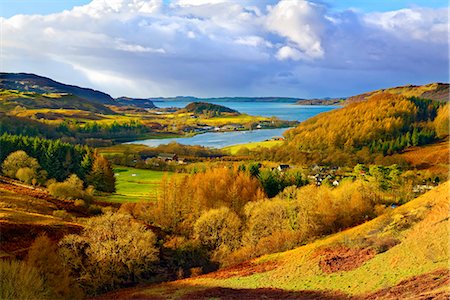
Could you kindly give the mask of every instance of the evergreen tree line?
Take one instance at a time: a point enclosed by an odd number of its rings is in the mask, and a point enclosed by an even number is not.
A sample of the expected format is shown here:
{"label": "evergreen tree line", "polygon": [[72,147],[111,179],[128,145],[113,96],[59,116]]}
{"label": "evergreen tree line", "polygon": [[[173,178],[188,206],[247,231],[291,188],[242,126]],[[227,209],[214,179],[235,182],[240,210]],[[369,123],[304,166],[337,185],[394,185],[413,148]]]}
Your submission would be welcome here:
{"label": "evergreen tree line", "polygon": [[23,150],[30,156],[37,159],[40,167],[47,172],[49,178],[53,178],[58,181],[62,181],[72,174],[76,175],[87,184],[92,184],[98,191],[113,192],[115,189],[115,179],[109,162],[90,148],[82,145],[75,145],[63,142],[60,139],[52,140],[36,137],[32,137],[20,135],[4,134],[0,136],[0,164],[12,153],[19,150]]}
{"label": "evergreen tree line", "polygon": [[129,135],[137,135],[149,132],[148,128],[143,124],[136,120],[131,120],[124,123],[120,123],[116,121],[110,124],[94,122],[90,122],[82,124],[75,122],[71,122],[65,121],[59,124],[56,130],[59,132],[66,134],[78,134],[87,135],[90,137],[102,137],[106,136],[111,137],[119,137]]}
{"label": "evergreen tree line", "polygon": [[425,145],[431,142],[436,139],[436,134],[434,130],[430,128],[422,128],[414,127],[412,131],[409,131],[394,139],[386,141],[381,140],[377,141],[373,141],[369,146],[370,153],[378,153],[382,152],[384,156],[385,155],[390,155],[401,151],[408,147],[412,146],[416,146]]}

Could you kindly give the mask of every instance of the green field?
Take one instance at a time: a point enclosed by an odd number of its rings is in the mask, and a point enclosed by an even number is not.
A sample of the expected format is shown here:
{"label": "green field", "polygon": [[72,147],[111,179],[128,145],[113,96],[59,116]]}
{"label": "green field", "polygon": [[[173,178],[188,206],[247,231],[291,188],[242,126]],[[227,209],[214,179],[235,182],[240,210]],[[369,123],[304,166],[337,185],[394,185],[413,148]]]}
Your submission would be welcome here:
{"label": "green field", "polygon": [[139,169],[118,166],[114,168],[116,180],[116,193],[105,197],[98,197],[101,201],[120,202],[152,201],[156,200],[159,185],[165,175],[169,177],[174,175],[174,173]]}
{"label": "green field", "polygon": [[268,148],[281,145],[284,141],[264,141],[260,142],[255,142],[243,144],[234,145],[232,146],[224,147],[223,150],[227,151],[231,154],[233,155],[237,153],[240,149],[245,148],[249,149],[249,150],[257,148],[257,147]]}

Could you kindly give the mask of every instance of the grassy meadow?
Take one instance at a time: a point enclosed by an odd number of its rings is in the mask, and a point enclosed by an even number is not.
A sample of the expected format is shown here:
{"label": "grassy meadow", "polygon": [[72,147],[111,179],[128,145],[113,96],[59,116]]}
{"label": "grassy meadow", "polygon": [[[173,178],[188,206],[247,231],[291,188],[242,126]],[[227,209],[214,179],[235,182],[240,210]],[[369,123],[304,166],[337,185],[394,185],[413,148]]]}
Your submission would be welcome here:
{"label": "grassy meadow", "polygon": [[160,183],[165,176],[169,177],[174,176],[181,176],[174,173],[158,171],[138,169],[128,167],[118,166],[113,169],[116,179],[116,193],[106,196],[98,197],[98,199],[104,201],[124,203],[127,202],[150,201],[156,200],[157,195]]}
{"label": "grassy meadow", "polygon": [[224,151],[228,152],[233,155],[237,154],[241,149],[246,149],[244,148],[251,150],[259,147],[264,148],[272,148],[272,147],[281,145],[284,141],[264,141],[260,142],[255,142],[243,144],[239,144],[226,147],[223,148]]}

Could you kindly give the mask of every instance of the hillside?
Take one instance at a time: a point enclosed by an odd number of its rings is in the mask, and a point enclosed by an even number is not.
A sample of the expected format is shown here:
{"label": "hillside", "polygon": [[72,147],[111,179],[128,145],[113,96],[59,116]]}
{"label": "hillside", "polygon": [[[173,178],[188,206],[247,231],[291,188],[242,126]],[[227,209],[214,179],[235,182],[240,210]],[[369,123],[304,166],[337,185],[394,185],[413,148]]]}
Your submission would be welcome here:
{"label": "hillside", "polygon": [[184,109],[185,111],[193,113],[197,115],[202,114],[210,114],[214,116],[219,116],[225,113],[229,114],[238,115],[239,115],[239,112],[225,106],[210,103],[204,102],[192,102],[187,105]]}
{"label": "hillside", "polygon": [[299,100],[294,104],[301,105],[343,105],[345,102],[345,98],[324,98],[320,99],[303,99]]}
{"label": "hillside", "polygon": [[95,103],[110,105],[115,105],[116,103],[112,97],[105,93],[91,89],[61,83],[45,77],[33,74],[21,73],[0,73],[0,88],[8,90],[17,90],[23,92],[32,92],[40,94],[57,93],[62,93],[71,94]]}
{"label": "hillside", "polygon": [[16,90],[0,90],[0,110],[7,111],[11,111],[17,106],[23,107],[27,109],[66,109],[87,111],[92,113],[115,114],[113,111],[104,105],[97,102],[90,101],[75,95],[63,93],[58,93],[42,94],[35,92],[23,92]]}
{"label": "hillside", "polygon": [[401,95],[408,97],[415,97],[437,101],[444,102],[449,101],[449,83],[431,83],[429,84],[419,86],[415,85],[409,85],[396,87],[377,90],[365,93],[347,98],[346,102],[347,104],[367,100],[373,96],[382,93],[387,93]]}
{"label": "hillside", "polygon": [[54,240],[58,240],[68,233],[76,233],[80,232],[82,228],[80,224],[72,222],[72,217],[85,217],[89,215],[86,209],[74,205],[73,201],[65,201],[56,199],[50,196],[46,190],[32,187],[4,177],[0,177],[0,229],[2,236],[0,243],[0,257],[5,256],[16,256],[20,258],[26,255],[29,247],[36,237],[44,233]]}
{"label": "hillside", "polygon": [[128,106],[133,106],[141,108],[156,108],[156,107],[153,102],[149,99],[132,98],[126,97],[118,97],[120,98],[116,98],[117,103],[121,105]]}
{"label": "hillside", "polygon": [[448,268],[449,184],[448,182],[402,206],[389,211],[377,218],[358,226],[286,252],[268,255],[242,264],[197,277],[168,283],[120,291],[105,295],[100,299],[211,299],[342,299],[445,299],[449,291]]}
{"label": "hillside", "polygon": [[330,163],[340,165],[373,161],[379,155],[385,156],[400,152],[409,147],[429,144],[448,135],[445,129],[448,122],[448,107],[444,103],[425,99],[411,98],[401,95],[386,93],[381,93],[372,96],[366,101],[354,102],[344,106],[343,108],[320,114],[303,122],[295,128],[289,130],[285,133],[286,141],[285,145],[262,154],[271,157],[283,158],[283,161],[299,162],[307,160],[313,160],[320,163]]}

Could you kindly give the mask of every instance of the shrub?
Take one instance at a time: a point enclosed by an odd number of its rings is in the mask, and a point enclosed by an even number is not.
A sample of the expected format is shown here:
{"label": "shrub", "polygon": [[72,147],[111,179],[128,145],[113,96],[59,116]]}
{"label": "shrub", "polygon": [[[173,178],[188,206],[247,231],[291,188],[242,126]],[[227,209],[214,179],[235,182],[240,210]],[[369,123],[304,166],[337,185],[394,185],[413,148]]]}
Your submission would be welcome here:
{"label": "shrub", "polygon": [[15,177],[21,181],[27,184],[31,184],[33,182],[33,178],[35,182],[36,181],[37,175],[35,170],[28,167],[24,167],[17,170]]}
{"label": "shrub", "polygon": [[40,166],[36,159],[29,156],[27,154],[25,151],[20,150],[12,153],[5,159],[2,165],[2,172],[7,176],[12,178],[16,178],[28,184],[34,183],[41,182],[45,179],[46,175],[45,171],[42,171]]}
{"label": "shrub", "polygon": [[12,260],[13,261],[4,260],[0,260],[0,299],[25,299],[29,300],[40,299],[52,299],[52,292],[44,283],[44,281],[37,270],[24,262]]}
{"label": "shrub", "polygon": [[74,201],[74,205],[77,207],[86,207],[86,203],[85,201],[81,199],[78,199]]}
{"label": "shrub", "polygon": [[272,200],[266,200],[248,203],[245,208],[245,213],[247,220],[246,226],[247,226],[244,236],[244,243],[257,244],[260,239],[272,235],[274,232],[288,230],[293,230],[297,228],[297,223],[296,219],[298,208],[296,201],[285,201],[277,199]]}
{"label": "shrub", "polygon": [[83,181],[77,177],[77,175],[73,174],[63,182],[56,182],[48,184],[48,189],[51,195],[58,198],[67,199],[82,199],[89,203],[92,199],[92,189],[88,189],[84,190],[83,187]]}
{"label": "shrub", "polygon": [[62,259],[57,252],[57,245],[50,240],[47,236],[44,235],[37,237],[31,246],[26,259],[26,263],[37,271],[42,278],[48,288],[51,292],[52,298],[63,299],[70,299],[81,298],[81,292],[70,276],[68,271],[65,267]]}
{"label": "shrub", "polygon": [[73,217],[72,215],[65,210],[56,210],[54,211],[53,212],[53,216],[61,219],[67,221],[72,221]]}
{"label": "shrub", "polygon": [[158,258],[156,244],[156,238],[152,231],[148,230],[134,220],[128,215],[108,213],[104,215],[89,219],[81,235],[69,235],[60,240],[60,251],[65,263],[79,279],[80,284],[87,293],[94,294],[111,290],[130,283],[136,282],[149,277]]}
{"label": "shrub", "polygon": [[102,207],[101,207],[97,205],[90,205],[88,210],[91,215],[98,215],[102,214]]}
{"label": "shrub", "polygon": [[202,214],[200,218],[194,223],[194,237],[199,240],[204,245],[212,249],[216,249],[222,247],[226,247],[231,250],[237,247],[240,240],[240,232],[241,222],[238,216],[228,208],[222,206],[222,208],[210,210]]}
{"label": "shrub", "polygon": [[36,159],[29,156],[25,151],[20,150],[12,153],[7,156],[2,165],[2,171],[7,177],[15,178],[17,171],[21,168],[30,168],[36,170],[40,167]]}

